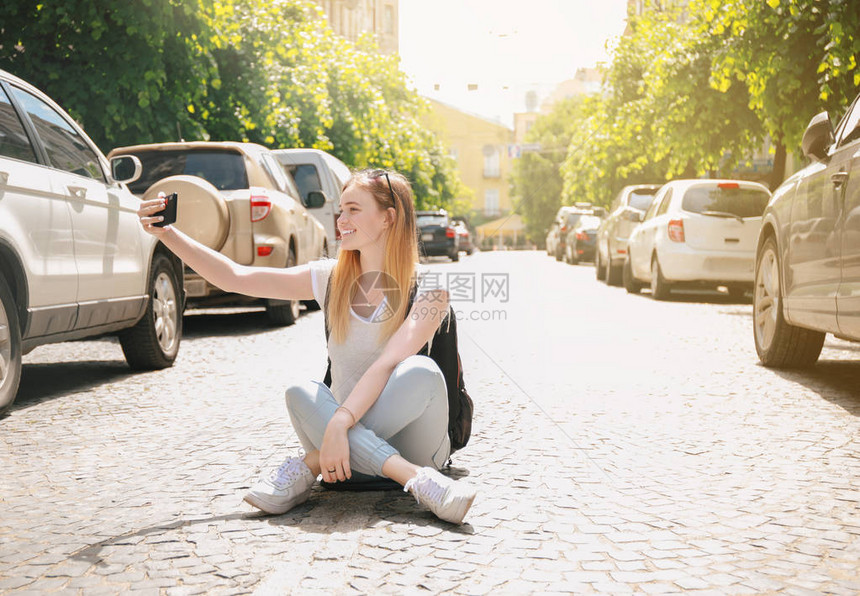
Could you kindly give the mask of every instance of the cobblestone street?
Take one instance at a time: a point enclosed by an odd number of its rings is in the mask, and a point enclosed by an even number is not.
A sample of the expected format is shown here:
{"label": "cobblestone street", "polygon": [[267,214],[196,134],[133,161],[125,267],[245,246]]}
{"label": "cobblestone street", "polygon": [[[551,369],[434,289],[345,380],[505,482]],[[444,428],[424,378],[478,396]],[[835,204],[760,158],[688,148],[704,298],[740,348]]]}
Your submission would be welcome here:
{"label": "cobblestone street", "polygon": [[[453,456],[451,474],[478,487],[479,495],[462,528],[441,522],[401,491],[346,493],[315,488],[310,501],[281,516],[265,517],[241,500],[257,476],[299,449],[284,404],[283,389],[293,381],[323,377],[325,360],[322,312],[305,312],[294,327],[270,328],[262,311],[210,311],[188,315],[180,355],[173,369],[133,374],[113,338],[45,346],[26,356],[21,390],[9,416],[0,422],[0,592],[110,594],[137,591],[150,594],[419,593],[571,593],[857,594],[860,583],[860,346],[828,337],[819,365],[806,372],[773,371],[760,366],[753,347],[750,304],[715,293],[683,294],[663,303],[594,281],[594,267],[565,265],[537,251],[476,253],[456,263],[433,259],[434,271],[475,275],[476,297],[455,302],[466,385],[476,404],[471,443]],[[481,294],[480,280],[507,273],[507,296]]]}

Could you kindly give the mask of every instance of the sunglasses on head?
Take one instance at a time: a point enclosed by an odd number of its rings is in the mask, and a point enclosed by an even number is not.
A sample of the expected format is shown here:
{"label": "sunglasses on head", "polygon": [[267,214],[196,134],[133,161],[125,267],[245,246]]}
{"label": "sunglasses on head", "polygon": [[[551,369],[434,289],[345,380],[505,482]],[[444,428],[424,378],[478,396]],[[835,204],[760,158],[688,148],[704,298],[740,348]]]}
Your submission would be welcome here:
{"label": "sunglasses on head", "polygon": [[396,201],[396,196],[393,190],[387,170],[377,169],[373,170],[369,173],[369,179],[376,179],[380,177],[384,176],[387,182],[393,203],[396,209],[397,202]]}

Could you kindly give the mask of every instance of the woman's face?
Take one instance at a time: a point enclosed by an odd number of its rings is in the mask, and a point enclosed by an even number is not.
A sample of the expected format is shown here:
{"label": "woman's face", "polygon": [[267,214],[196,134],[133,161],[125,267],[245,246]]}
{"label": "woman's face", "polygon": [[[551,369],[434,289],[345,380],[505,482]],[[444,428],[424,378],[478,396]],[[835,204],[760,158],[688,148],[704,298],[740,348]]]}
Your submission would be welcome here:
{"label": "woman's face", "polygon": [[351,186],[342,193],[340,201],[340,214],[336,222],[341,234],[341,248],[345,250],[359,250],[373,246],[378,246],[379,250],[384,249],[385,237],[390,225],[391,215],[385,210],[380,208],[376,201],[368,191],[356,186]]}

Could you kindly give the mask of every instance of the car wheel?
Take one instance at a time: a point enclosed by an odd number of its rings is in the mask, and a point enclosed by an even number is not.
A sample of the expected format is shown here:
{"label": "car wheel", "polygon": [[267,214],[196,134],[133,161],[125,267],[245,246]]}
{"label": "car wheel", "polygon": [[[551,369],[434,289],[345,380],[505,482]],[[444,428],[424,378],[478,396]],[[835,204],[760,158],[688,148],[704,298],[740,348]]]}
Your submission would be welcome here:
{"label": "car wheel", "polygon": [[0,417],[8,412],[15,399],[20,380],[22,363],[20,326],[16,306],[11,291],[4,279],[0,278]]}
{"label": "car wheel", "polygon": [[609,260],[606,265],[606,271],[605,276],[607,285],[612,286],[618,286],[622,285],[622,267],[613,266]]}
{"label": "car wheel", "polygon": [[656,254],[652,257],[651,268],[651,285],[650,283],[652,297],[657,300],[665,300],[669,298],[670,294],[670,286],[663,276]]}
{"label": "car wheel", "polygon": [[597,281],[604,281],[606,278],[606,270],[604,269],[599,250],[597,249],[595,259],[595,273]]}
{"label": "car wheel", "polygon": [[629,257],[624,262],[622,278],[623,278],[623,285],[628,293],[636,294],[640,293],[642,287],[640,282],[635,279],[632,273],[632,268]]}
{"label": "car wheel", "polygon": [[[300,313],[300,300],[277,300],[271,299],[266,301],[266,311],[268,319],[272,324],[279,326],[289,326],[294,324],[298,318]],[[296,265],[296,257],[294,249],[290,246],[286,267],[287,269]]]}
{"label": "car wheel", "polygon": [[557,261],[562,261],[563,255],[563,250],[558,247],[557,246],[555,254],[555,257]]}
{"label": "car wheel", "polygon": [[459,252],[455,249],[453,252],[449,254],[450,260],[453,262],[458,262],[459,260]]}
{"label": "car wheel", "polygon": [[771,237],[766,240],[757,258],[753,303],[754,336],[756,352],[764,366],[775,368],[797,368],[811,366],[817,361],[823,346],[825,333],[794,326],[787,323],[784,318],[781,291],[779,258],[775,240]]}
{"label": "car wheel", "polygon": [[144,194],[143,199],[148,200],[156,198],[157,194],[162,191],[168,194],[175,191],[180,197],[175,226],[184,233],[215,251],[219,251],[227,240],[230,228],[230,216],[226,200],[218,189],[205,179],[196,176],[178,175],[161,179],[150,186]]}
{"label": "car wheel", "polygon": [[144,316],[132,327],[122,331],[118,335],[123,352],[130,367],[137,370],[152,370],[165,368],[172,365],[177,355],[181,339],[182,327],[181,293],[179,287],[179,276],[169,258],[162,254],[156,254],[152,263],[148,289],[149,297]]}

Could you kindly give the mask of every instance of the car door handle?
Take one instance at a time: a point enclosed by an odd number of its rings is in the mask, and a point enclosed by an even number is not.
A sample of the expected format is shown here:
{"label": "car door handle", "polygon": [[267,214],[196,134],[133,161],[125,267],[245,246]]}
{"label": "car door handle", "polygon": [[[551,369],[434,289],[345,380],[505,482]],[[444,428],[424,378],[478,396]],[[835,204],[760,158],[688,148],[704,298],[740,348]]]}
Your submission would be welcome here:
{"label": "car door handle", "polygon": [[838,187],[842,185],[846,181],[848,177],[848,172],[839,172],[831,175],[831,180],[834,186]]}
{"label": "car door handle", "polygon": [[86,199],[87,189],[84,187],[73,186],[69,185],[67,188],[71,195],[78,199]]}

